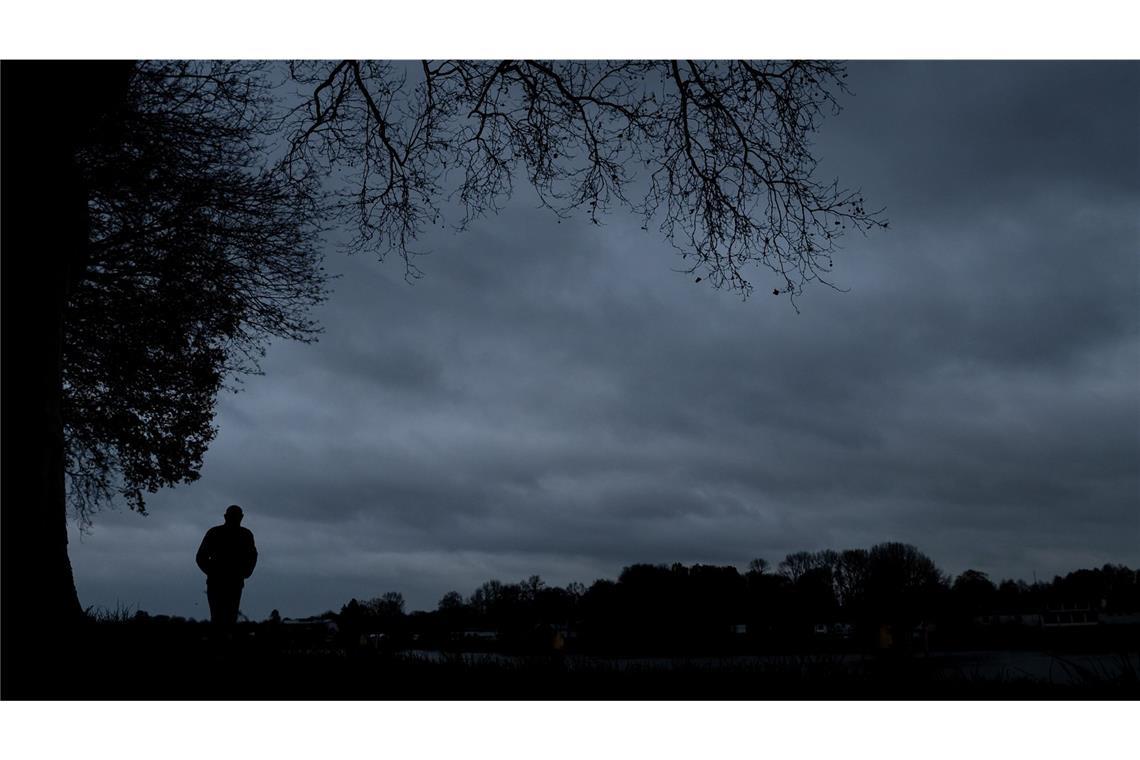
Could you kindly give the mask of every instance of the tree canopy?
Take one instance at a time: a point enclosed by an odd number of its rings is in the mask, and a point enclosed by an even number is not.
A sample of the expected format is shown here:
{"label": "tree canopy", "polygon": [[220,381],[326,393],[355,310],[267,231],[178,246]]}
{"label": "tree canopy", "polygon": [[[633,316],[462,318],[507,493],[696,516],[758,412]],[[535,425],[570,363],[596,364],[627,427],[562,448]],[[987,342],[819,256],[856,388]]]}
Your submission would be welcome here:
{"label": "tree canopy", "polygon": [[212,423],[216,396],[228,378],[257,369],[257,360],[269,337],[311,340],[318,330],[306,312],[324,297],[324,280],[316,235],[317,207],[311,188],[289,181],[267,160],[264,144],[271,134],[274,105],[264,73],[257,65],[240,62],[146,62],[132,68],[125,106],[116,116],[118,140],[96,142],[78,157],[88,191],[89,243],[85,265],[68,299],[64,325],[63,407],[71,501],[84,521],[98,505],[120,494],[136,511],[145,511],[143,492],[195,479],[215,430]]}

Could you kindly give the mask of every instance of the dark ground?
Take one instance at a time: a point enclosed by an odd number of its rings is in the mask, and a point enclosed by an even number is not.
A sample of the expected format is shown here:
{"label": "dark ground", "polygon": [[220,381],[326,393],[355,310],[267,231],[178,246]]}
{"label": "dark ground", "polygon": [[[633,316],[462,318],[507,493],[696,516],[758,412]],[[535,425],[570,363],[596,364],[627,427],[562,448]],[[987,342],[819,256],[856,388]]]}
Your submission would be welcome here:
{"label": "dark ground", "polygon": [[52,653],[33,654],[6,665],[3,698],[106,700],[130,699],[385,700],[452,699],[737,699],[760,700],[816,699],[1140,699],[1140,655],[1134,647],[1128,652],[964,651],[922,654],[831,653],[667,657],[593,656],[581,653],[529,655],[372,648],[256,624],[240,627],[231,635],[216,635],[206,624],[146,625],[96,623],[69,641],[56,641]]}

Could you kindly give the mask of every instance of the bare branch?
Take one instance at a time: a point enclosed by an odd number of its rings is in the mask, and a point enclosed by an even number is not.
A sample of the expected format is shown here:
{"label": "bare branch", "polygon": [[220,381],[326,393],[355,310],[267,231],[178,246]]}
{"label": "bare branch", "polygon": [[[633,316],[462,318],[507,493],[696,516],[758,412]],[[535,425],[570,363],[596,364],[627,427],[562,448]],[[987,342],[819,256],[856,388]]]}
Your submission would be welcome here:
{"label": "bare branch", "polygon": [[[544,205],[561,217],[584,211],[595,224],[615,205],[653,222],[682,255],[684,271],[747,296],[752,290],[747,267],[760,264],[778,277],[774,291],[796,297],[809,281],[827,282],[838,240],[848,231],[887,226],[879,211],[867,211],[860,193],[817,180],[810,139],[825,113],[839,111],[835,94],[846,92],[842,65],[832,62],[684,61],[501,61],[420,62],[413,86],[387,66],[366,62],[315,63],[295,75],[296,82],[313,87],[313,106],[293,127],[290,156],[300,156],[324,173],[354,168],[353,187],[332,204],[357,231],[354,246],[384,255],[394,249],[413,273],[411,245],[427,224],[438,224],[444,204],[457,200],[462,210],[459,229],[485,214],[497,212],[513,190],[514,176],[524,176]],[[640,198],[631,200],[628,190],[637,186]],[[337,92],[321,107],[324,92]]]}

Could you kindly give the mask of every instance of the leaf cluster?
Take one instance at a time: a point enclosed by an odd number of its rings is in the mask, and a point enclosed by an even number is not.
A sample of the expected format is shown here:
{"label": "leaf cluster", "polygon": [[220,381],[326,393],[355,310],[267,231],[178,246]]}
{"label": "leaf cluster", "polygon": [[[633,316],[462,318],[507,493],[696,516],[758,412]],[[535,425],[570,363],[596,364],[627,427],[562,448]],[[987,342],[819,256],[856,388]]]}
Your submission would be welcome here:
{"label": "leaf cluster", "polygon": [[86,260],[71,289],[65,317],[63,410],[71,503],[85,522],[93,510],[119,494],[137,511],[145,511],[144,492],[196,479],[211,439],[216,397],[227,378],[258,371],[257,362],[270,338],[313,340],[318,328],[306,314],[324,298],[324,279],[316,236],[319,210],[314,193],[282,176],[266,158],[266,142],[272,127],[273,101],[259,64],[244,62],[147,62],[133,67],[125,105],[103,129],[115,139],[94,140],[78,158],[87,188],[90,230]]}

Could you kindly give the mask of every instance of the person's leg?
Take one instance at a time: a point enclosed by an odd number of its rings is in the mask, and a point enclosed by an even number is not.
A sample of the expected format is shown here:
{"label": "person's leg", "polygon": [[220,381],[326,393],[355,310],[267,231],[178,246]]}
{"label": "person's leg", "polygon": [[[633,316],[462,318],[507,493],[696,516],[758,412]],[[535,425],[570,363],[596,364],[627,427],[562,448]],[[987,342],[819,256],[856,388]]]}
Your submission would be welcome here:
{"label": "person's leg", "polygon": [[225,617],[223,595],[217,586],[208,584],[207,587],[207,596],[210,612],[210,617],[212,625],[217,626],[223,624]]}
{"label": "person's leg", "polygon": [[240,600],[242,592],[242,585],[236,585],[227,590],[227,598],[226,621],[228,626],[235,626],[240,608]]}
{"label": "person's leg", "polygon": [[242,584],[235,584],[231,582],[215,582],[208,584],[207,591],[211,614],[211,620],[214,625],[221,628],[229,628],[235,625],[239,609]]}

